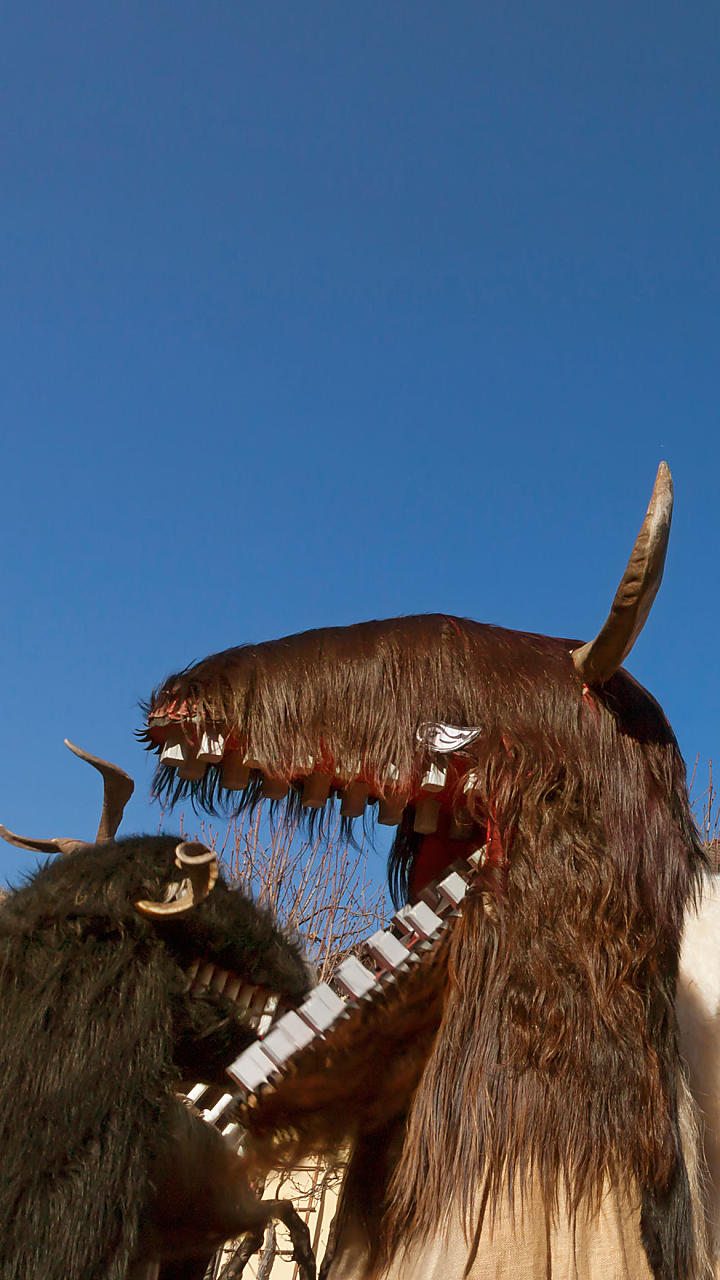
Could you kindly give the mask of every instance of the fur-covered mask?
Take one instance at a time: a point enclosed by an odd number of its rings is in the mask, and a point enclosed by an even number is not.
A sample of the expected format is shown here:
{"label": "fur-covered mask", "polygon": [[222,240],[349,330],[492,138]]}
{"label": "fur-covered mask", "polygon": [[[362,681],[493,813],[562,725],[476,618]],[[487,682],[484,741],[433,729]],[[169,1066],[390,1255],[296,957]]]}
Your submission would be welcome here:
{"label": "fur-covered mask", "polygon": [[[283,934],[267,913],[255,905],[244,893],[227,885],[212,851],[172,836],[110,838],[122,812],[122,802],[114,801],[115,817],[109,826],[101,821],[101,838],[96,845],[74,840],[26,840],[2,829],[5,839],[40,852],[56,850],[65,855],[46,864],[20,889],[6,898],[0,921],[0,946],[8,958],[25,945],[29,968],[18,967],[16,983],[34,985],[39,975],[32,971],[33,956],[56,955],[60,966],[67,966],[70,954],[111,956],[115,941],[118,955],[153,971],[171,1006],[175,1065],[183,1074],[199,1080],[223,1082],[223,1070],[279,1009],[295,1006],[309,990],[309,975],[298,945]],[[75,749],[106,776],[105,811],[119,786],[127,792],[132,783],[120,770]],[[59,941],[55,952],[47,947],[53,936]]]}
{"label": "fur-covered mask", "polygon": [[486,1185],[489,1209],[535,1178],[549,1215],[563,1193],[572,1218],[584,1203],[598,1204],[607,1184],[630,1187],[641,1204],[643,1242],[656,1279],[689,1275],[691,1250],[686,1175],[678,1136],[676,1082],[679,1069],[673,1005],[681,923],[703,861],[688,803],[684,765],[668,722],[653,698],[621,667],[648,616],[662,576],[671,519],[672,485],[668,468],[661,463],[648,510],[606,622],[590,643],[512,631],[438,614],[321,630],[219,653],[167,679],[149,700],[143,737],[159,757],[154,791],[172,802],[187,795],[198,807],[238,809],[262,799],[319,814],[335,794],[348,821],[376,804],[378,821],[398,827],[389,873],[396,898],[414,897],[452,861],[478,850],[479,870],[461,917],[418,991],[411,974],[399,975],[386,1009],[377,1003],[353,1043],[347,1030],[343,1057],[316,1063],[318,1078],[292,1071],[261,1098],[251,1121],[256,1136],[295,1134],[297,1151],[342,1141],[351,1129],[360,1146],[402,1115],[401,1152],[394,1169],[357,1180],[384,1207],[367,1237],[385,1258],[444,1226],[454,1204],[469,1238],[482,1228],[474,1216],[479,1186]]}
{"label": "fur-covered mask", "polygon": [[121,770],[75,749],[105,776],[105,801],[97,844],[74,840],[26,840],[1,829],[6,839],[36,851],[62,853],[4,899],[0,908],[0,1113],[3,1125],[3,1177],[0,1181],[0,1275],[22,1279],[73,1280],[109,1276],[157,1274],[155,1265],[176,1259],[193,1265],[182,1274],[204,1274],[210,1254],[223,1242],[279,1216],[289,1225],[304,1278],[314,1275],[307,1229],[287,1202],[256,1200],[241,1160],[218,1133],[173,1096],[184,1081],[226,1088],[224,1070],[278,1009],[301,1001],[310,983],[299,949],[241,892],[224,883],[212,850],[168,836],[113,838],[133,783]]}

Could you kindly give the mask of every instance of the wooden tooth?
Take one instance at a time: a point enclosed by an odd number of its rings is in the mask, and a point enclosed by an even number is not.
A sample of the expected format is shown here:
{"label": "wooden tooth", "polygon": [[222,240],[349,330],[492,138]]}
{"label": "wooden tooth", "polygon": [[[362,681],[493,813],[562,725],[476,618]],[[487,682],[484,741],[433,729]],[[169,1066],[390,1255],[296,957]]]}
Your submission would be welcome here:
{"label": "wooden tooth", "polygon": [[266,1003],[268,999],[268,991],[262,988],[255,988],[255,990],[250,1005],[251,1010],[261,1016],[265,1010]]}
{"label": "wooden tooth", "polygon": [[279,999],[276,994],[272,993],[264,996],[263,1005],[258,1026],[258,1034],[263,1037],[268,1031],[275,1020]]}
{"label": "wooden tooth", "polygon": [[183,780],[197,781],[204,776],[206,764],[198,758],[195,750],[180,728],[171,729],[160,757],[161,763],[177,768],[178,776]]}
{"label": "wooden tooth", "polygon": [[321,983],[315,987],[297,1010],[299,1016],[311,1026],[315,1031],[324,1032],[344,1011],[344,1004],[327,983]]}
{"label": "wooden tooth", "polygon": [[333,979],[341,988],[346,995],[353,999],[360,999],[375,987],[377,980],[376,976],[359,961],[356,957],[351,955],[342,962],[336,971]]}
{"label": "wooden tooth", "polygon": [[393,921],[402,932],[413,934],[424,943],[429,942],[443,925],[443,919],[424,902],[418,901],[413,906],[407,905],[396,912]]}
{"label": "wooden tooth", "polygon": [[258,1044],[249,1045],[228,1069],[230,1076],[245,1088],[250,1095],[246,1102],[247,1108],[257,1104],[257,1095],[260,1089],[269,1079],[276,1070],[275,1065]]}
{"label": "wooden tooth", "polygon": [[408,959],[411,953],[393,934],[386,930],[379,930],[366,940],[365,945],[376,962],[384,969],[392,970],[396,969]]}
{"label": "wooden tooth", "polygon": [[229,977],[228,973],[225,969],[216,968],[210,982],[210,989],[220,994],[224,989]]}
{"label": "wooden tooth", "polygon": [[404,809],[407,802],[407,797],[400,795],[389,795],[380,800],[378,816],[378,823],[385,825],[397,825],[401,822]]}
{"label": "wooden tooth", "polygon": [[440,808],[440,800],[433,796],[423,796],[417,801],[414,824],[414,832],[421,834],[431,834],[437,830]]}
{"label": "wooden tooth", "polygon": [[330,786],[332,779],[331,775],[315,772],[305,778],[303,783],[302,806],[314,809],[322,808],[329,798]]}
{"label": "wooden tooth", "polygon": [[289,783],[283,778],[277,775],[263,774],[262,781],[262,794],[264,798],[273,801],[281,800],[286,796],[289,790]]}
{"label": "wooden tooth", "polygon": [[442,880],[437,882],[436,887],[439,894],[453,909],[457,909],[468,891],[467,879],[456,872],[452,871]]}
{"label": "wooden tooth", "polygon": [[396,764],[392,763],[386,769],[385,784],[388,790],[385,796],[380,796],[378,815],[378,822],[383,825],[396,826],[401,823],[404,810],[408,799],[407,795],[393,789],[399,782],[400,773]]}
{"label": "wooden tooth", "polygon": [[422,779],[421,788],[424,793],[430,793],[435,794],[441,792],[444,788],[447,777],[447,766],[441,767],[434,763],[432,763]]}
{"label": "wooden tooth", "polygon": [[208,1090],[209,1086],[202,1084],[195,1084],[189,1091],[186,1096],[189,1101],[195,1104]]}
{"label": "wooden tooth", "polygon": [[183,732],[179,727],[173,727],[169,731],[160,755],[160,762],[175,768],[184,761],[187,747],[187,741]]}
{"label": "wooden tooth", "polygon": [[198,753],[198,759],[206,763],[217,763],[222,760],[223,756],[225,737],[220,734],[203,732]]}
{"label": "wooden tooth", "polygon": [[234,1001],[236,998],[243,984],[242,978],[231,976],[224,989],[223,994],[229,999]]}
{"label": "wooden tooth", "polygon": [[362,816],[364,812],[369,792],[369,787],[363,781],[357,780],[348,784],[345,788],[342,795],[341,812],[341,817],[354,818]]}
{"label": "wooden tooth", "polygon": [[243,761],[241,751],[229,751],[223,758],[221,768],[221,783],[224,788],[230,790],[243,790],[247,787],[250,776],[250,766]]}
{"label": "wooden tooth", "polygon": [[200,967],[193,982],[193,990],[200,990],[206,988],[210,983],[215,970],[215,966],[209,962]]}
{"label": "wooden tooth", "polygon": [[229,1107],[233,1101],[233,1095],[225,1092],[212,1108],[203,1112],[203,1118],[207,1124],[215,1124]]}
{"label": "wooden tooth", "polygon": [[263,1050],[276,1064],[281,1069],[288,1061],[298,1050],[313,1042],[314,1036],[309,1026],[297,1015],[293,1013],[281,1018],[263,1040]]}
{"label": "wooden tooth", "polygon": [[177,767],[178,777],[183,780],[194,781],[201,780],[204,776],[206,769],[206,762],[199,759],[195,749],[190,743],[185,743],[183,747],[183,759],[179,762]]}

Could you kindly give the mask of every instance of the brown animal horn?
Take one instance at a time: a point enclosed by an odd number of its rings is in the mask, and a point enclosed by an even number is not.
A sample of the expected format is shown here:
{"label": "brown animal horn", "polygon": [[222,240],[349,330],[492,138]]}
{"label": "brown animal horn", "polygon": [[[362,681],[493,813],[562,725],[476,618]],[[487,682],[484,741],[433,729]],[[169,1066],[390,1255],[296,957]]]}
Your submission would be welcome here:
{"label": "brown animal horn", "polygon": [[[97,842],[113,839],[121,822],[124,808],[134,789],[134,783],[122,769],[88,753],[65,739],[65,745],[79,758],[91,764],[102,774],[104,782],[104,794],[101,818],[96,839]],[[18,836],[0,824],[0,836],[10,844],[36,852],[70,854],[82,848],[92,847],[86,842],[70,838],[35,839]]]}
{"label": "brown animal horn", "polygon": [[650,502],[626,570],[615,596],[608,618],[596,638],[573,651],[572,656],[577,670],[587,685],[601,685],[611,677],[627,656],[646,621],[662,579],[670,531],[673,503],[673,483],[668,465],[663,461],[659,466]]}
{"label": "brown animal horn", "polygon": [[218,868],[216,854],[198,842],[182,842],[177,845],[175,853],[175,864],[186,873],[181,882],[170,884],[166,898],[163,902],[155,902],[151,900],[140,900],[135,903],[136,908],[144,914],[153,917],[161,917],[184,913],[208,896],[216,884],[218,877]]}
{"label": "brown animal horn", "polygon": [[122,818],[124,809],[134,790],[134,782],[122,769],[87,752],[65,739],[64,743],[78,758],[90,764],[101,773],[104,783],[103,806],[96,841],[100,842],[114,839]]}
{"label": "brown animal horn", "polygon": [[19,836],[0,824],[0,837],[14,846],[42,853],[59,853],[68,854],[84,847],[90,847],[84,842],[67,838],[52,838],[45,840]]}

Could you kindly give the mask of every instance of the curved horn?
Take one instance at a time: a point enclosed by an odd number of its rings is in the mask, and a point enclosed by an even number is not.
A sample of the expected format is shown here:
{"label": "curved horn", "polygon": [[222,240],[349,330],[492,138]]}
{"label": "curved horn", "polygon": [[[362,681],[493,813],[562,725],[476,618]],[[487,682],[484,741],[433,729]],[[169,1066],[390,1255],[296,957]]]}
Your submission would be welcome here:
{"label": "curved horn", "polygon": [[76,851],[81,848],[89,847],[84,842],[67,838],[52,838],[47,840],[22,837],[12,832],[0,823],[0,837],[9,843],[17,847],[41,853],[59,853],[68,854]]}
{"label": "curved horn", "polygon": [[100,772],[103,778],[104,786],[103,804],[100,822],[96,838],[97,842],[110,840],[114,838],[123,816],[124,809],[134,790],[134,782],[122,769],[83,750],[65,738],[64,744],[80,759],[90,764]]}
{"label": "curved horn", "polygon": [[208,848],[199,842],[184,842],[177,844],[175,855],[175,863],[179,868],[204,866],[206,864],[213,864],[214,868],[213,886],[217,879],[217,857],[214,851]]}
{"label": "curved horn", "polygon": [[216,854],[198,842],[182,842],[177,845],[175,853],[175,864],[187,874],[180,882],[174,882],[169,885],[164,901],[140,900],[136,901],[135,906],[140,912],[151,917],[163,917],[185,913],[209,895],[216,883],[219,875]]}
{"label": "curved horn", "polygon": [[668,463],[660,462],[650,502],[626,570],[615,596],[608,618],[596,638],[573,651],[572,656],[575,666],[587,685],[599,685],[605,683],[621,665],[627,656],[646,621],[662,579],[670,531],[673,503],[673,485]]}
{"label": "curved horn", "polygon": [[[65,745],[79,758],[91,764],[102,774],[104,782],[104,793],[102,813],[96,841],[113,840],[122,818],[124,808],[134,789],[134,782],[122,769],[87,752],[65,739]],[[87,842],[69,838],[34,839],[19,836],[0,825],[0,836],[8,842],[18,847],[41,853],[54,853],[71,854],[79,849],[93,847]]]}

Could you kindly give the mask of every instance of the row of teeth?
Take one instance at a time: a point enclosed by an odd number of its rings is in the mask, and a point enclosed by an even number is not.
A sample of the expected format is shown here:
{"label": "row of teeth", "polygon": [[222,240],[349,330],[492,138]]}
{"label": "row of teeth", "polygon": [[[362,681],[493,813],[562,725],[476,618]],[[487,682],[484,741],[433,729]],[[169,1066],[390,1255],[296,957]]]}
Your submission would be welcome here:
{"label": "row of teeth", "polygon": [[[261,987],[246,983],[235,974],[209,962],[194,961],[186,971],[186,993],[193,997],[200,996],[210,991],[231,1001],[239,1012],[242,1025],[259,1036],[265,1035],[276,1017],[280,1000],[279,996]],[[202,1100],[212,1090],[210,1085],[196,1084],[185,1096],[186,1100],[198,1109],[204,1120],[214,1125],[233,1100],[231,1094],[224,1093],[211,1108],[202,1109]],[[229,1123],[223,1127],[222,1133],[231,1143],[239,1128],[238,1123]]]}
{"label": "row of teeth", "polygon": [[210,991],[231,1001],[239,1013],[242,1024],[259,1035],[265,1035],[278,1011],[279,997],[264,988],[246,983],[237,975],[209,962],[196,961],[186,971],[186,992],[195,997]]}
{"label": "row of teeth", "polygon": [[[366,940],[365,948],[372,959],[373,969],[362,963],[354,956],[346,958],[335,973],[334,981],[343,993],[344,999],[325,982],[317,986],[299,1007],[284,1014],[235,1060],[228,1069],[229,1076],[240,1089],[240,1094],[225,1093],[210,1110],[202,1112],[204,1119],[215,1125],[239,1102],[242,1106],[265,1089],[274,1087],[288,1071],[296,1067],[301,1053],[319,1040],[327,1040],[338,1023],[347,1019],[365,1002],[374,1000],[413,965],[434,948],[449,923],[457,916],[473,875],[486,861],[486,848],[476,850],[466,861],[457,864],[440,880],[425,887],[418,902],[401,908],[394,916],[391,929],[378,931]],[[199,1085],[187,1097],[197,1106],[207,1089]],[[231,1121],[221,1131],[229,1139],[235,1138],[240,1125]]]}
{"label": "row of teeth", "polygon": [[[261,778],[263,798],[273,801],[281,800],[290,792],[291,782],[271,773],[260,760],[236,751],[224,752],[225,740],[222,735],[203,734],[198,749],[194,747],[180,729],[174,728],[170,732],[160,756],[160,763],[175,769],[179,778],[185,781],[201,781],[209,764],[219,766],[222,786],[229,790],[245,790],[253,773]],[[322,809],[334,793],[341,801],[341,816],[352,819],[363,817],[367,803],[373,802],[368,785],[358,777],[338,786],[333,775],[314,770],[296,781],[301,787],[301,804],[308,809]],[[441,795],[447,783],[447,766],[432,763],[423,777],[415,807],[414,830],[420,834],[431,834],[437,830],[441,806]],[[384,825],[398,826],[410,795],[392,791],[400,776],[396,766],[390,766],[387,785],[389,794],[378,799],[378,822]],[[451,839],[469,839],[473,830],[473,819],[467,810],[461,809],[453,814],[448,834]]]}

